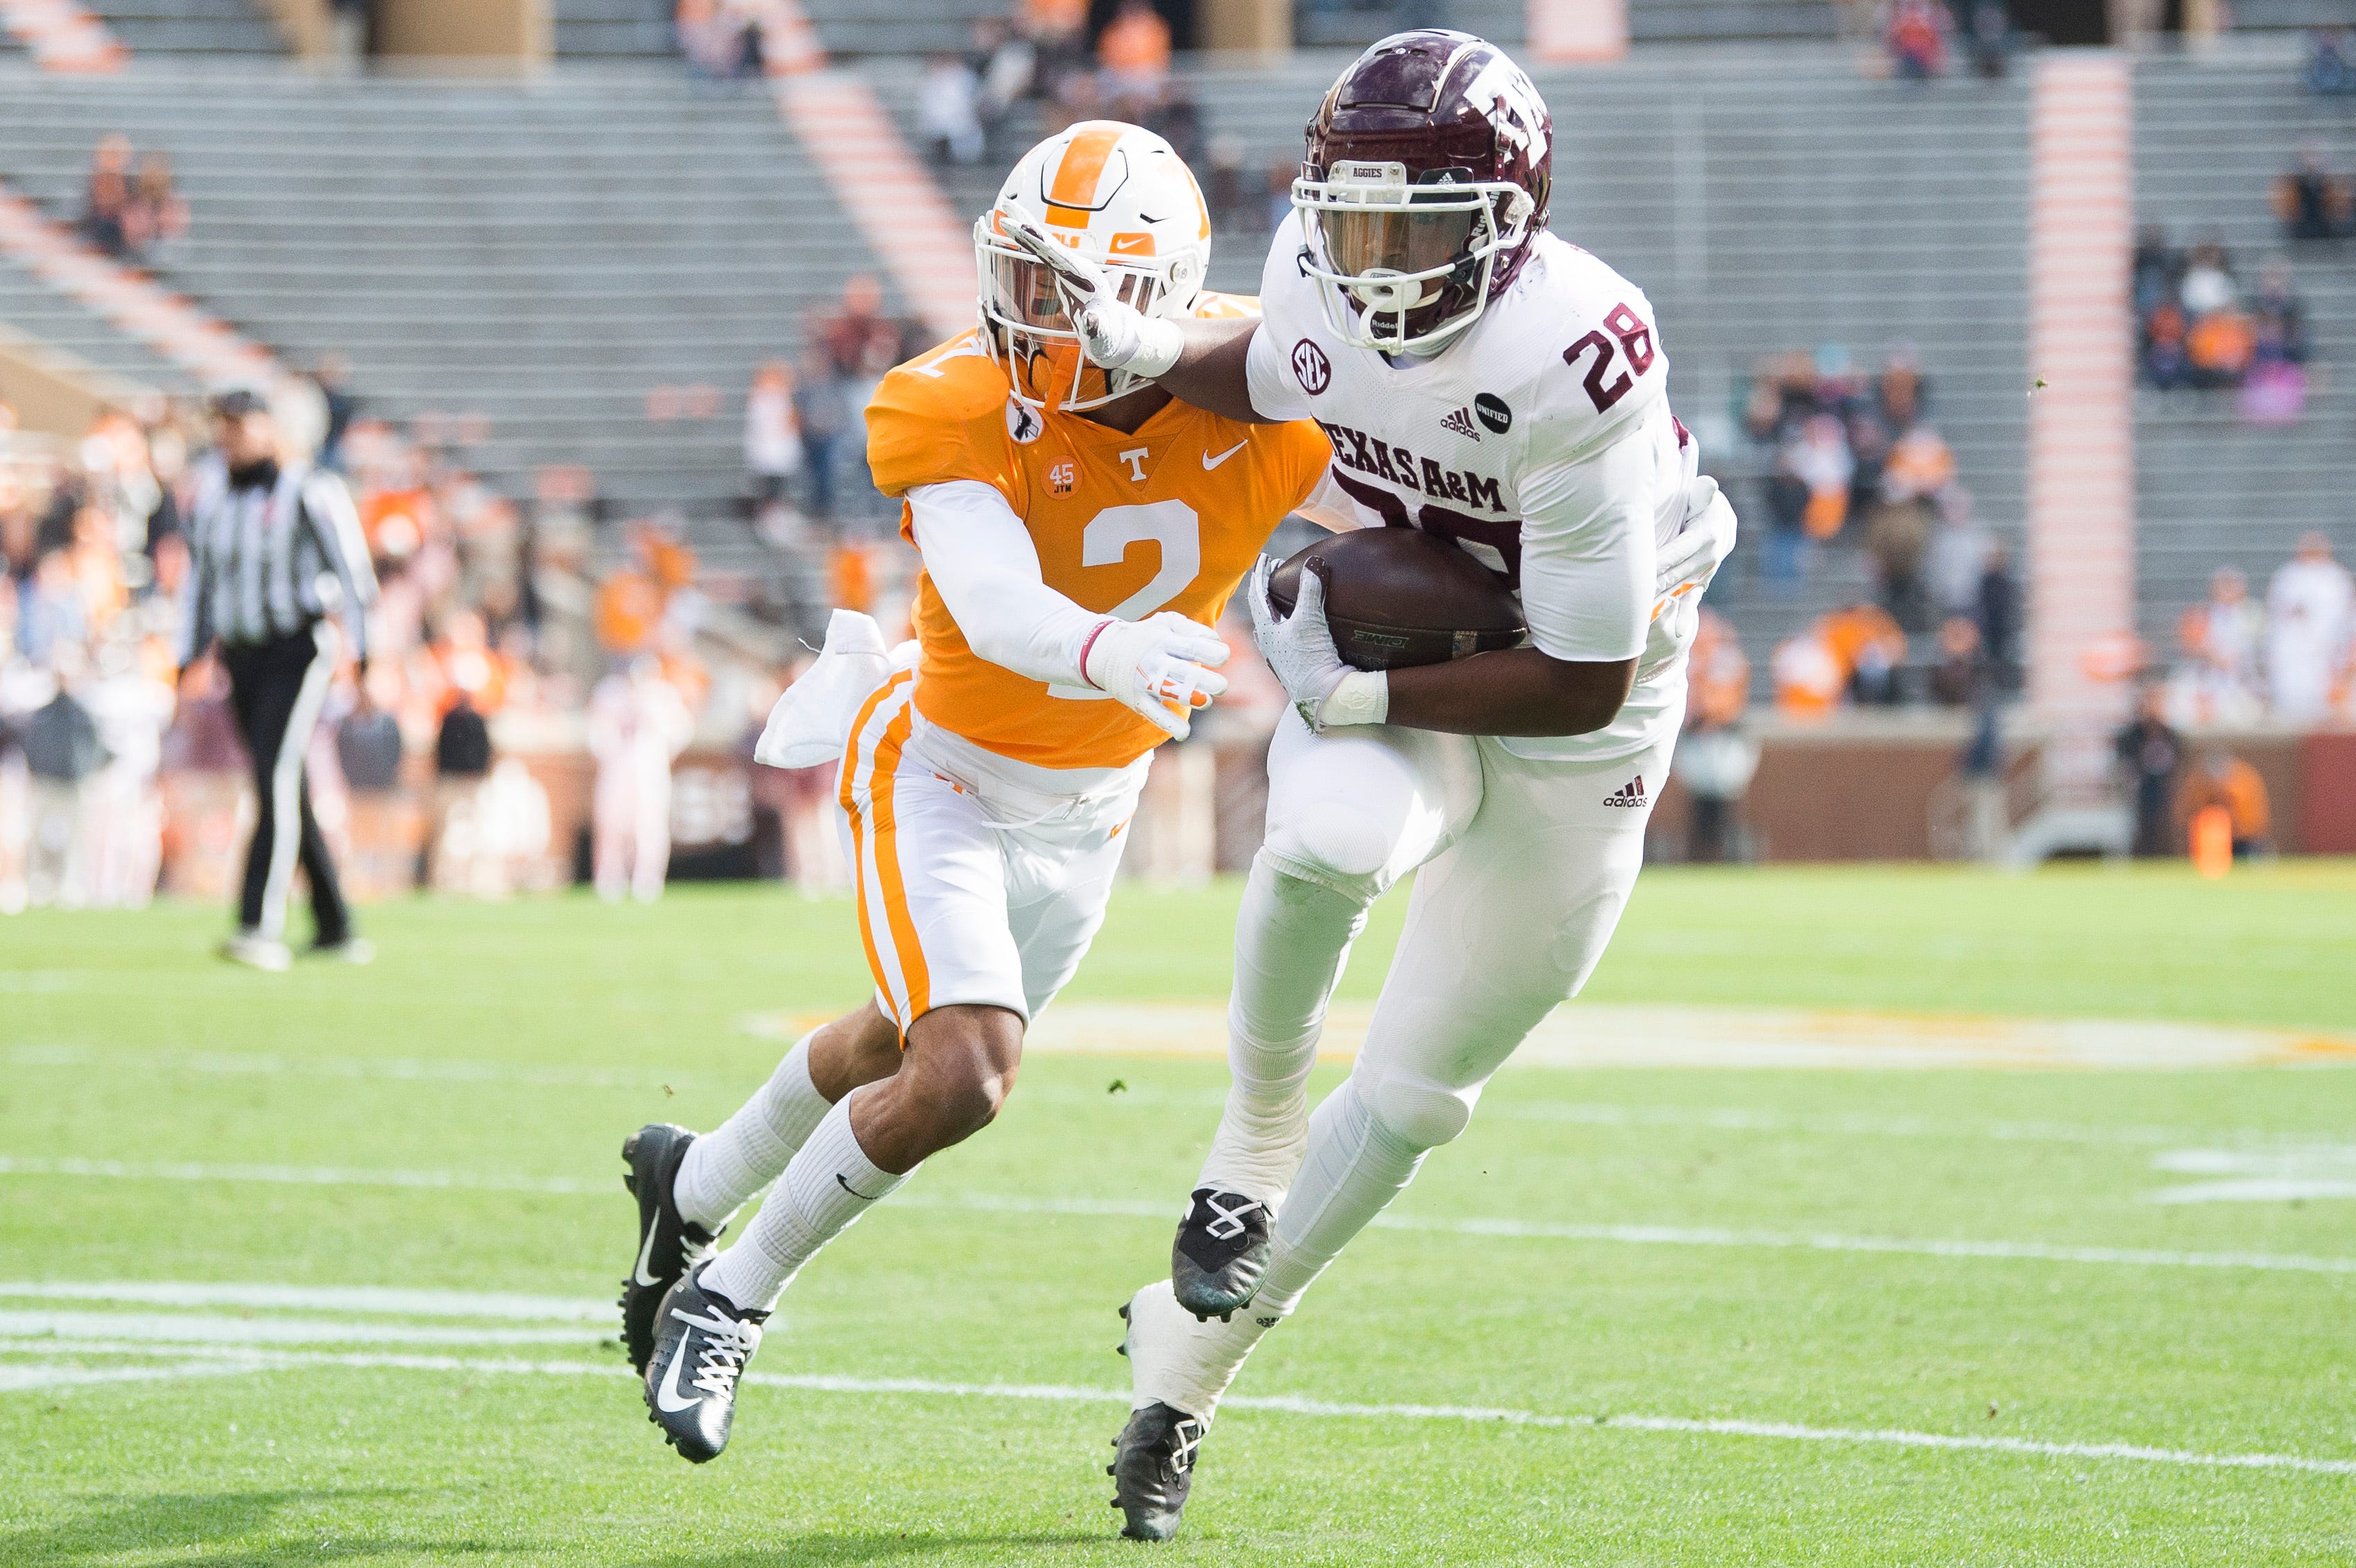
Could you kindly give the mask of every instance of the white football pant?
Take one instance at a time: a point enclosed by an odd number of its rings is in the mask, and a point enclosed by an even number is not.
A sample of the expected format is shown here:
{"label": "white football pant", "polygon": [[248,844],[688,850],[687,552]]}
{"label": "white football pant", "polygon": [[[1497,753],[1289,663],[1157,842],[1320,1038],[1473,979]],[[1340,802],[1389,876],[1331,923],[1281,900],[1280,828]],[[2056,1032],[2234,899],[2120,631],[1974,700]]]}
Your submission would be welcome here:
{"label": "white football pant", "polygon": [[[1271,743],[1269,820],[1240,919],[1230,1023],[1231,1093],[1200,1184],[1255,1195],[1278,1207],[1274,1256],[1257,1305],[1281,1315],[1349,1237],[1404,1186],[1424,1152],[1461,1134],[1487,1080],[1551,1008],[1579,992],[1609,941],[1642,865],[1644,823],[1666,775],[1670,744],[1601,764],[1527,761],[1491,740],[1389,727],[1356,727],[1316,736],[1289,712]],[[1305,1086],[1331,987],[1368,905],[1409,871],[1417,873],[1405,930],[1351,1078],[1305,1123]]]}
{"label": "white football pant", "polygon": [[904,671],[869,698],[854,727],[838,794],[845,857],[855,880],[861,933],[884,1010],[905,1030],[927,1010],[954,1004],[993,1004],[1029,1020],[1069,981],[1100,926],[1151,755],[1122,770],[1071,774],[1087,786],[1064,794],[1032,787],[1054,775],[996,757],[923,720],[913,705],[911,676]]}

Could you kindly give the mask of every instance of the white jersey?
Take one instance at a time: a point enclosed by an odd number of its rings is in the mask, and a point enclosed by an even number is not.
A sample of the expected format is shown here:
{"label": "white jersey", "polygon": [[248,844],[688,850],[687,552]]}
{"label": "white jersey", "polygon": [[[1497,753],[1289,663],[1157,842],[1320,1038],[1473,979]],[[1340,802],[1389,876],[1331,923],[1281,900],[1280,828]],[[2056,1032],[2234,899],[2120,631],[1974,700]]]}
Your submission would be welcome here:
{"label": "white jersey", "polygon": [[1639,658],[1636,685],[1617,717],[1605,729],[1575,737],[1501,738],[1507,751],[1530,760],[1592,763],[1628,757],[1675,735],[1686,705],[1686,655],[1698,619],[1695,594],[1655,604],[1655,553],[1683,523],[1683,487],[1697,470],[1697,448],[1666,404],[1666,361],[1646,295],[1599,259],[1547,232],[1539,234],[1511,287],[1438,356],[1393,363],[1376,351],[1346,346],[1328,329],[1316,283],[1299,269],[1303,240],[1297,211],[1275,236],[1260,287],[1263,319],[1248,354],[1249,395],[1264,418],[1315,420],[1333,440],[1336,479],[1374,522],[1419,528],[1453,541],[1504,576],[1520,595],[1533,645],[1558,658],[1589,663]]}

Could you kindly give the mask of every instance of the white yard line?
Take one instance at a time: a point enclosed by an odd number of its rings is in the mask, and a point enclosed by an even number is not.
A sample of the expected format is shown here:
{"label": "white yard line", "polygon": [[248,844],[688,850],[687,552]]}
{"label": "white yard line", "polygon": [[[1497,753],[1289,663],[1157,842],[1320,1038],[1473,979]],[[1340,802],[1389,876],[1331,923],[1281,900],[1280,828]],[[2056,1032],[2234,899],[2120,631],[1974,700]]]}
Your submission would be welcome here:
{"label": "white yard line", "polygon": [[568,1195],[610,1195],[620,1190],[618,1176],[610,1181],[441,1170],[182,1162],[142,1162],[67,1157],[53,1158],[0,1156],[0,1175],[208,1182],[243,1182],[284,1185],[444,1189],[471,1189]]}
{"label": "white yard line", "polygon": [[82,1310],[0,1310],[0,1340],[140,1342],[179,1349],[200,1345],[324,1345],[354,1344],[490,1345],[566,1344],[578,1347],[599,1337],[584,1327],[490,1328],[266,1317],[250,1317],[197,1314],[95,1311]]}
{"label": "white yard line", "polygon": [[304,1286],[268,1283],[206,1282],[30,1282],[0,1280],[0,1299],[93,1300],[183,1307],[226,1307],[421,1317],[449,1317],[530,1322],[608,1322],[616,1311],[612,1302],[505,1293],[368,1286]]}
{"label": "white yard line", "polygon": [[[1372,1221],[1378,1228],[1455,1235],[1644,1245],[1787,1250],[2071,1263],[2083,1264],[2356,1275],[2356,1257],[2094,1246],[2029,1242],[1901,1238],[1713,1227],[1554,1222],[1483,1218],[1430,1219],[1386,1213]],[[133,1162],[0,1157],[0,1175],[485,1190],[611,1197],[620,1191],[619,1183],[465,1172]],[[894,1207],[993,1212],[1133,1217],[1175,1222],[1176,1202],[1075,1198],[1036,1199],[982,1193],[917,1192],[896,1197]]]}
{"label": "white yard line", "polygon": [[[2356,1154],[2333,1133],[2260,1129],[1965,1119],[1929,1116],[1800,1115],[1746,1107],[1655,1104],[1514,1097],[1510,1093],[1486,1097],[1476,1118],[1614,1127],[1662,1127],[1764,1134],[2168,1147],[2205,1143]],[[122,1068],[223,1076],[293,1076],[349,1081],[491,1083],[626,1091],[725,1087],[749,1089],[758,1078],[752,1070],[722,1084],[717,1074],[405,1057],[305,1056],[200,1051],[99,1051],[77,1045],[27,1043],[0,1051],[0,1064],[32,1069]],[[1215,1108],[1225,1103],[1225,1090],[1124,1086],[1119,1093],[1072,1084],[1033,1084],[1022,1089],[1017,1104],[1081,1104],[1109,1109]]]}
{"label": "white yard line", "polygon": [[[1512,1424],[1551,1429],[1590,1429],[1995,1453],[2025,1456],[2123,1460],[2197,1467],[2267,1469],[2356,1477],[2356,1460],[2263,1453],[2220,1454],[2119,1443],[2070,1443],[1992,1435],[1959,1435],[1903,1430],[1820,1427],[1797,1424],[1636,1415],[1576,1416],[1504,1407],[1347,1403],[1280,1395],[1229,1397],[1225,1408],[1315,1418]],[[256,1351],[154,1369],[113,1370],[108,1379],[255,1372],[322,1367],[455,1371],[472,1374],[635,1378],[620,1364],[399,1354]],[[975,1383],[919,1379],[749,1372],[744,1382],[807,1392],[994,1399],[1127,1406],[1129,1391],[1067,1385]],[[99,1379],[78,1365],[0,1368],[0,1389],[48,1387]]]}

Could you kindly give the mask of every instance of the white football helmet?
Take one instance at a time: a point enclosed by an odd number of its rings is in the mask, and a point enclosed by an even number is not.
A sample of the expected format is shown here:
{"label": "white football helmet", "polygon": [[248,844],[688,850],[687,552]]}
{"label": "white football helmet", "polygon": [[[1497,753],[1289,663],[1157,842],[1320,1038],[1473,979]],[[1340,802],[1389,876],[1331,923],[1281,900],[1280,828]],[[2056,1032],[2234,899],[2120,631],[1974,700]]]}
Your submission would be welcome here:
{"label": "white football helmet", "polygon": [[1001,218],[1019,211],[1095,263],[1118,283],[1119,297],[1149,317],[1179,318],[1192,314],[1210,260],[1211,230],[1206,204],[1192,172],[1162,137],[1135,125],[1087,120],[1042,142],[1016,163],[991,210],[978,219],[974,230],[982,340],[991,357],[1007,368],[1016,398],[1030,406],[1080,411],[1102,406],[1150,383],[1128,370],[1107,371],[1087,363],[1052,271],[1003,235]]}

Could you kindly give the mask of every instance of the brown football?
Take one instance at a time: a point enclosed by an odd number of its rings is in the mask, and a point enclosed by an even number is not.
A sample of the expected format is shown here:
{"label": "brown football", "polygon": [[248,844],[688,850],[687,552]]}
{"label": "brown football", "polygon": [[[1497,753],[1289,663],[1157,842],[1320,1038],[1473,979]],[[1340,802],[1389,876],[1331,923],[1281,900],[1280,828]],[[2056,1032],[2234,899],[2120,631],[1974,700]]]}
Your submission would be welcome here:
{"label": "brown football", "polygon": [[1500,577],[1456,545],[1414,528],[1380,527],[1341,533],[1310,545],[1279,565],[1270,581],[1269,599],[1280,614],[1291,613],[1305,561],[1319,560],[1325,569],[1327,620],[1343,659],[1358,669],[1379,670],[1434,664],[1519,644],[1526,629],[1520,608]]}

